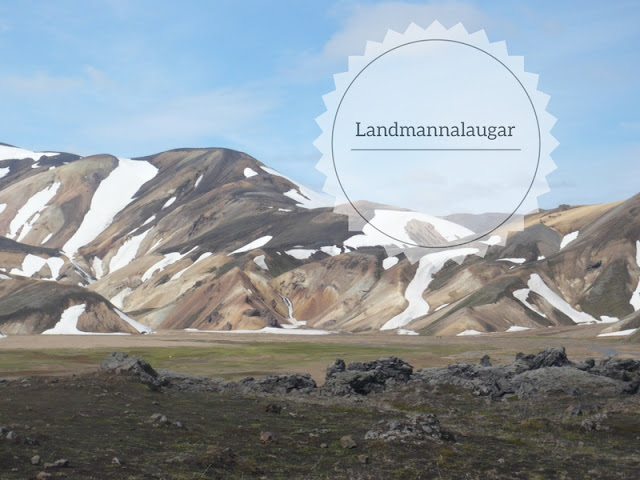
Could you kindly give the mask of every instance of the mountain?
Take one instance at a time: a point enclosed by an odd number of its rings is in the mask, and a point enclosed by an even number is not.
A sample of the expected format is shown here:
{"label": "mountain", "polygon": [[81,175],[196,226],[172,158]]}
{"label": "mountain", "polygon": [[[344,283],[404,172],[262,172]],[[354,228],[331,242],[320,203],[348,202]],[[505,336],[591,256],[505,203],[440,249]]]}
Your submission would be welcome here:
{"label": "mountain", "polygon": [[[348,217],[334,211],[327,198],[274,171],[248,155],[226,149],[178,149],[132,160],[101,154],[87,157],[55,152],[37,153],[0,143],[0,240],[0,331],[5,334],[30,333],[142,333],[157,329],[256,330],[272,333],[316,333],[388,330],[429,335],[452,335],[602,323],[605,334],[631,333],[640,326],[640,194],[624,202],[541,211],[526,218],[524,231],[512,234],[502,245],[491,242],[483,259],[470,249],[421,252],[421,259],[412,265],[402,252],[391,258],[380,244],[386,240],[365,224],[349,226]],[[362,201],[357,208],[375,213],[399,237],[414,240],[458,238],[490,222],[492,216],[454,215],[441,219]]]}

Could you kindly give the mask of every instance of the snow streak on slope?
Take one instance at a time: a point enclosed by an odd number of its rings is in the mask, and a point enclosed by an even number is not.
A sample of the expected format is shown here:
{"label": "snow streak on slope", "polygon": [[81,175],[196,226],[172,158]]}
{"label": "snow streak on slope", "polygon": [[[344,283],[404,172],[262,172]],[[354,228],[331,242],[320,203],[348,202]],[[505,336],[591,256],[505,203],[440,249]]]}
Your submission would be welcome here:
{"label": "snow streak on slope", "polygon": [[634,333],[639,329],[637,328],[632,328],[634,329],[629,329],[617,331],[616,332],[604,333],[597,335],[597,337],[603,337],[622,336],[626,336],[630,335]]}
{"label": "snow streak on slope", "polygon": [[80,304],[67,308],[62,314],[60,319],[53,328],[47,330],[42,333],[43,335],[52,334],[85,334],[90,333],[78,330],[77,325],[79,318],[85,310],[87,304]]}
{"label": "snow streak on slope", "polygon": [[127,265],[134,260],[139,249],[140,245],[146,236],[151,230],[147,230],[139,235],[128,239],[125,242],[118,250],[116,254],[111,259],[109,265],[109,273],[112,273],[121,268]]}
{"label": "snow streak on slope", "polygon": [[527,299],[531,290],[526,288],[525,289],[521,289],[513,291],[513,296],[526,306],[528,308],[537,314],[545,318],[546,318],[546,315],[538,310],[535,306],[529,303]]}
{"label": "snow streak on slope", "polygon": [[[351,237],[344,242],[345,245],[355,248],[370,246],[389,245],[395,245],[402,248],[408,245],[417,243],[410,236],[407,230],[408,222],[417,221],[432,225],[439,234],[447,241],[454,241],[474,234],[474,232],[455,223],[436,217],[416,212],[376,209],[373,218],[362,229],[363,233]],[[388,237],[393,237],[397,240]]]}
{"label": "snow streak on slope", "polygon": [[117,167],[111,172],[109,176],[100,183],[93,196],[90,208],[78,229],[69,241],[64,245],[63,250],[69,257],[73,257],[79,248],[90,243],[111,224],[115,216],[133,200],[134,196],[143,184],[152,179],[157,173],[158,169],[146,161],[134,161],[130,159],[119,158]]}
{"label": "snow streak on slope", "polygon": [[255,249],[260,248],[267,244],[273,237],[269,235],[259,238],[242,247],[239,248],[228,254],[227,257],[237,253],[243,253]]}
{"label": "snow streak on slope", "polygon": [[10,224],[10,230],[6,236],[14,240],[22,228],[22,230],[19,241],[25,237],[35,220],[29,223],[30,220],[44,210],[47,204],[56,194],[61,184],[56,182],[32,196],[20,209]]}
{"label": "snow streak on slope", "polygon": [[529,288],[540,295],[550,304],[566,315],[577,324],[598,323],[605,323],[604,321],[598,320],[584,312],[580,312],[576,310],[556,293],[549,288],[538,274],[532,274],[528,282]]}
{"label": "snow streak on slope", "polygon": [[298,190],[293,189],[284,193],[284,195],[298,202],[297,206],[309,209],[327,207],[332,207],[334,200],[331,196],[322,193],[316,192],[302,185],[272,169],[261,165],[261,169],[270,174],[282,177],[286,179],[297,186]]}
{"label": "snow streak on slope", "polygon": [[168,254],[165,254],[163,259],[159,261],[150,268],[143,274],[142,278],[142,282],[149,280],[156,272],[164,270],[168,266],[173,264],[180,260],[192,252],[199,247],[194,247],[187,252],[183,254],[176,252],[172,252]]}
{"label": "snow streak on slope", "polygon": [[381,328],[381,330],[389,330],[403,327],[415,319],[427,314],[429,311],[429,304],[423,299],[422,295],[432,281],[433,277],[444,265],[449,259],[459,259],[478,252],[477,248],[463,248],[459,249],[446,250],[425,255],[420,259],[418,268],[414,277],[407,287],[405,293],[405,297],[409,303],[408,307],[404,311],[387,321]]}
{"label": "snow streak on slope", "polygon": [[4,168],[0,168],[0,178],[2,178],[7,175],[10,171],[10,168],[8,167],[2,167]]}
{"label": "snow streak on slope", "polygon": [[[631,297],[630,302],[634,309],[636,311],[640,310],[640,278],[638,284],[636,288]],[[640,239],[636,243],[636,263],[640,269]]]}
{"label": "snow streak on slope", "polygon": [[560,246],[560,250],[561,250],[574,240],[578,238],[579,232],[580,231],[576,231],[568,234],[564,236],[561,242]]}
{"label": "snow streak on slope", "polygon": [[211,256],[213,254],[210,252],[206,252],[202,254],[198,258],[197,260],[187,267],[178,272],[171,277],[171,280],[174,280],[180,278],[185,272],[198,263],[207,258]]}
{"label": "snow streak on slope", "polygon": [[203,179],[203,175],[201,174],[196,180],[194,185],[194,189],[196,189],[202,180]]}
{"label": "snow streak on slope", "polygon": [[152,329],[136,321],[125,314],[116,308],[115,311],[119,317],[130,325],[140,333],[152,333]]}
{"label": "snow streak on slope", "polygon": [[164,209],[169,207],[175,202],[177,197],[174,196],[167,200],[166,202],[161,209]]}
{"label": "snow streak on slope", "polygon": [[500,258],[502,259],[497,259],[497,261],[504,261],[518,264],[522,264],[526,262],[526,259],[522,258]]}

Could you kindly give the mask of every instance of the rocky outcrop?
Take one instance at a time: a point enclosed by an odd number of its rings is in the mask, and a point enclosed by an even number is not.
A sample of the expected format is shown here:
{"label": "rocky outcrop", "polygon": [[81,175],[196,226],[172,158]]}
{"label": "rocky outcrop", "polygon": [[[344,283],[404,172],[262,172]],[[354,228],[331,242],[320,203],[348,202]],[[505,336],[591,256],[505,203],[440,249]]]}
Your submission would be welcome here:
{"label": "rocky outcrop", "polygon": [[413,373],[413,367],[406,362],[396,357],[388,357],[369,362],[353,362],[346,366],[343,360],[338,359],[328,367],[322,391],[334,395],[344,395],[352,393],[366,395],[373,392],[380,392],[392,386],[407,383]]}
{"label": "rocky outcrop", "polygon": [[514,363],[507,365],[490,366],[488,359],[484,358],[479,365],[462,363],[442,367],[422,369],[417,372],[411,381],[436,389],[445,385],[453,385],[472,392],[476,395],[497,399],[507,395],[516,395],[520,398],[561,392],[574,395],[587,391],[637,393],[636,383],[639,362],[632,360],[604,360],[597,364],[592,359],[575,365],[567,357],[565,349],[552,347],[543,350],[535,355],[518,353]]}
{"label": "rocky outcrop", "polygon": [[424,440],[439,440],[444,437],[438,418],[433,414],[418,414],[407,417],[404,421],[383,421],[379,423],[377,427],[368,431],[365,435],[365,440],[381,440],[385,442],[399,441],[404,442],[410,441],[415,443],[419,443]]}
{"label": "rocky outcrop", "polygon": [[120,374],[129,374],[139,378],[141,382],[146,384],[153,389],[166,385],[168,382],[158,378],[158,373],[152,368],[150,364],[141,358],[132,357],[125,353],[121,352],[113,352],[100,364],[100,370]]}

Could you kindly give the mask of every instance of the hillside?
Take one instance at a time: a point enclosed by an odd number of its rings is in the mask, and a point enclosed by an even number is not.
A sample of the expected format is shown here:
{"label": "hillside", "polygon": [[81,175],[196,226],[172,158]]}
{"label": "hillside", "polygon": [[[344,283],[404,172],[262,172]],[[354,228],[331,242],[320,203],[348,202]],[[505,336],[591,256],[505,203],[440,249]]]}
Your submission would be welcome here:
{"label": "hillside", "polygon": [[[178,149],[132,160],[104,155],[85,157],[56,152],[36,153],[2,144],[0,148],[0,276],[0,330],[5,334],[30,333],[133,333],[161,329],[219,330],[322,334],[339,331],[363,332],[383,329],[407,334],[442,335],[476,334],[597,323],[609,334],[632,334],[640,325],[640,194],[624,202],[590,206],[565,206],[527,216],[524,230],[499,241],[486,241],[457,250],[421,251],[419,261],[412,264],[402,252],[389,258],[380,238],[361,225],[349,232],[348,217],[334,211],[329,199],[302,186],[243,153],[225,149]],[[453,232],[460,238],[486,220],[458,214],[443,220],[376,204],[361,204],[385,220],[402,239],[446,238]],[[484,258],[473,253],[486,250]]]}

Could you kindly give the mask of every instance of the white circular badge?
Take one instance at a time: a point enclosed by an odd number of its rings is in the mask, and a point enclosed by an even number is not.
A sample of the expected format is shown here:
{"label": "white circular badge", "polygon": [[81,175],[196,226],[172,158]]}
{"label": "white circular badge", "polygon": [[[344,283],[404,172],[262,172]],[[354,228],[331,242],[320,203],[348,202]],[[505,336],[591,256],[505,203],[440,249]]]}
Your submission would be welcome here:
{"label": "white circular badge", "polygon": [[389,31],[383,43],[368,43],[364,57],[349,57],[349,72],[335,76],[336,90],[324,98],[328,111],[317,120],[323,131],[316,144],[323,155],[317,168],[327,175],[324,191],[336,197],[336,211],[349,215],[351,229],[360,230],[394,254],[401,250],[413,261],[432,250],[475,247],[481,255],[489,244],[504,243],[508,231],[521,230],[523,215],[537,209],[537,196],[548,191],[545,175],[555,168],[549,154],[557,144],[549,132],[555,121],[545,110],[549,97],[537,91],[537,76],[525,72],[522,57],[509,57],[504,42],[489,43],[483,30],[470,35],[460,24],[448,30],[436,22],[424,30],[412,24],[404,34]]}

